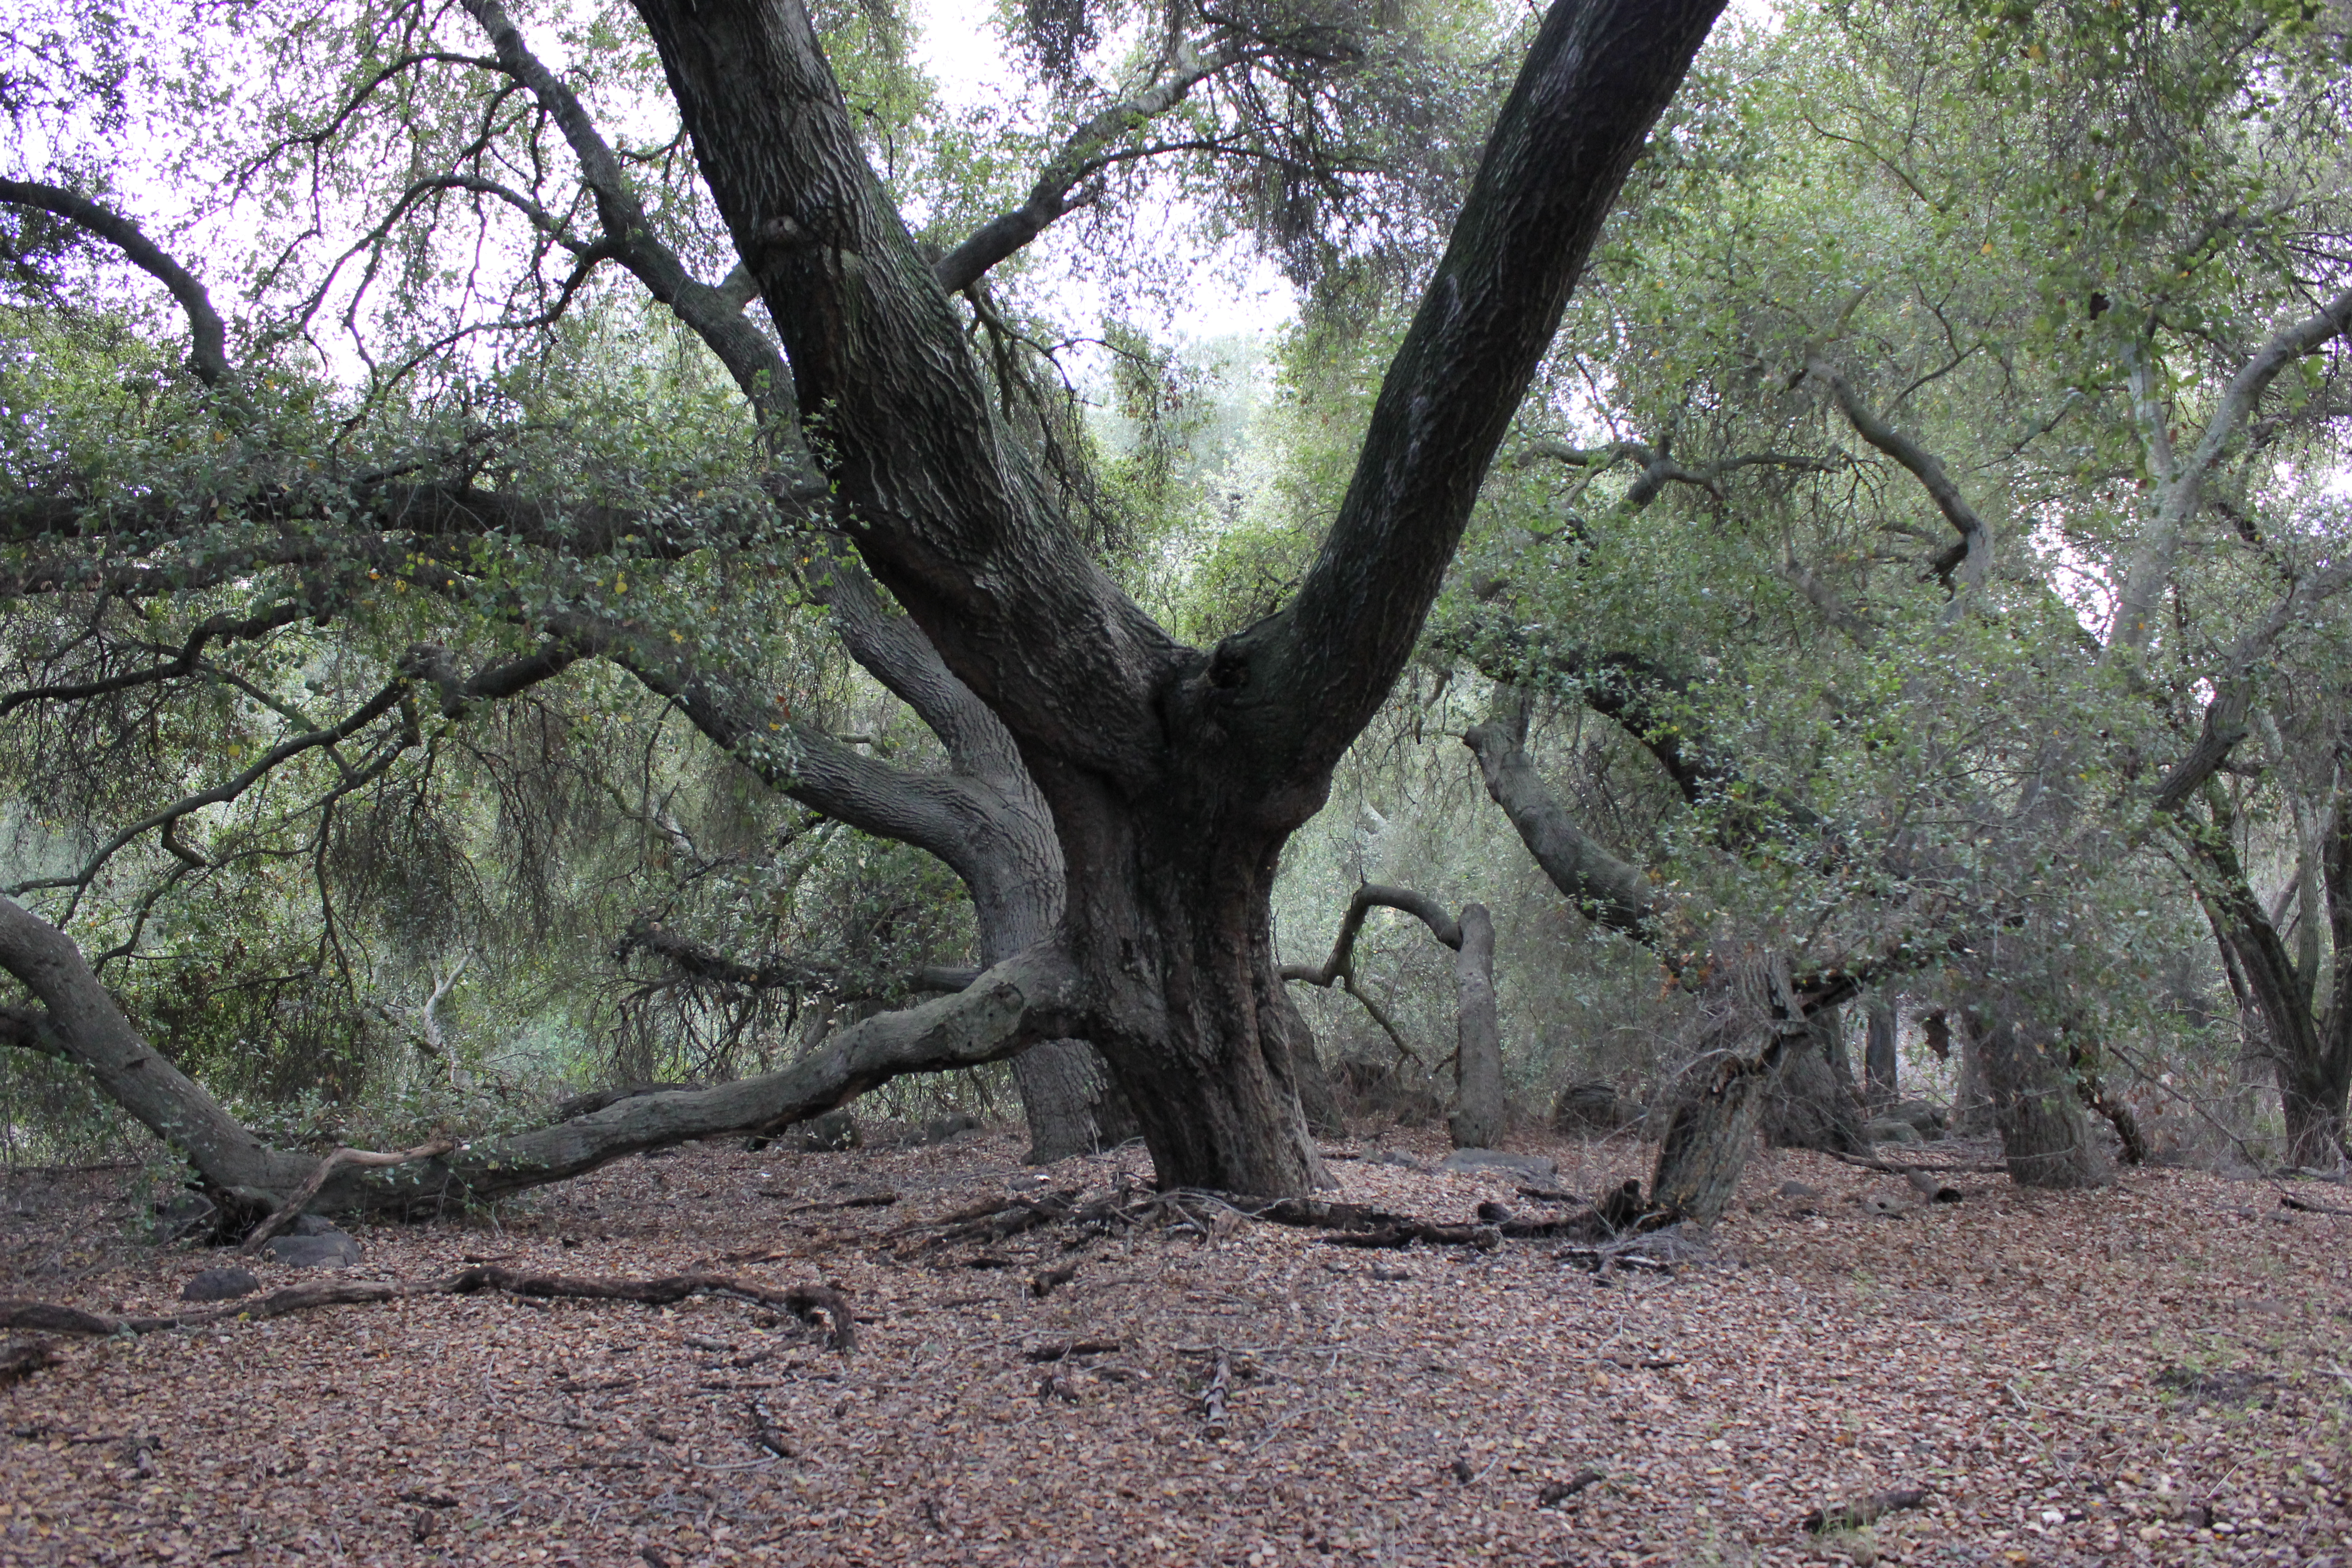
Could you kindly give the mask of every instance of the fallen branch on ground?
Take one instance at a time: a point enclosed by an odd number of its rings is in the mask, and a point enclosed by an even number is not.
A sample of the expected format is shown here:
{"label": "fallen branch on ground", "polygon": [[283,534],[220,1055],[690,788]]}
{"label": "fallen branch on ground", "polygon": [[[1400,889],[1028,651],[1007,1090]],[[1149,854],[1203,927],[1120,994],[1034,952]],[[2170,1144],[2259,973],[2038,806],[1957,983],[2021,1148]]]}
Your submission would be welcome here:
{"label": "fallen branch on ground", "polygon": [[1206,1434],[1212,1440],[1222,1440],[1226,1434],[1227,1415],[1226,1400],[1231,1371],[1230,1357],[1223,1349],[1216,1352],[1213,1373],[1202,1397]]}
{"label": "fallen branch on ground", "polygon": [[2352,1216],[2352,1208],[2318,1204],[2297,1198],[2280,1191],[2278,1194],[2282,1206],[2296,1211],[2343,1216]]}
{"label": "fallen branch on ground", "polygon": [[697,1294],[726,1296],[786,1312],[810,1325],[823,1313],[831,1347],[845,1352],[855,1348],[856,1332],[848,1300],[838,1292],[822,1285],[777,1289],[720,1275],[689,1274],[639,1280],[538,1275],[495,1266],[475,1266],[441,1280],[414,1281],[335,1279],[292,1286],[269,1294],[173,1314],[118,1317],[63,1305],[25,1300],[0,1300],[0,1329],[97,1336],[149,1333],[242,1318],[257,1321],[328,1306],[373,1303],[434,1295],[468,1295],[493,1289],[523,1298],[626,1300],[649,1305],[667,1305]]}
{"label": "fallen branch on ground", "polygon": [[1813,1510],[1800,1522],[1806,1531],[1817,1534],[1829,1531],[1858,1530],[1871,1524],[1886,1513],[1922,1506],[1933,1489],[1920,1488],[1891,1490],[1871,1494],[1831,1510]]}

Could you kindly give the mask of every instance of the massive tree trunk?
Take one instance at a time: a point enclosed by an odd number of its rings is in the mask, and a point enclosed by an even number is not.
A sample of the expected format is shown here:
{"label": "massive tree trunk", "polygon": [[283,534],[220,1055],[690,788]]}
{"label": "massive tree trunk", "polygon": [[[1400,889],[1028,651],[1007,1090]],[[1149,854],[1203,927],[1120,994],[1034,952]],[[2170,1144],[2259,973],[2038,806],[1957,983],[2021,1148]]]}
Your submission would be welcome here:
{"label": "massive tree trunk", "polygon": [[[1066,889],[1054,940],[992,965],[963,994],[853,1025],[791,1069],[719,1089],[643,1096],[568,1122],[389,1170],[338,1173],[322,1203],[484,1194],[573,1173],[633,1150],[814,1113],[897,1074],[1006,1058],[1044,1038],[1091,1039],[1138,1115],[1162,1183],[1289,1195],[1323,1177],[1302,1117],[1290,1009],[1272,949],[1269,894],[1283,842],[1324,803],[1334,766],[1384,700],[1418,637],[1487,470],[1633,159],[1712,24],[1721,0],[1559,0],[1538,26],[1448,246],[1375,402],[1354,476],[1317,559],[1289,606],[1206,651],[1181,646],[1121,591],[1068,524],[967,342],[961,319],[860,152],[860,134],[799,0],[639,0],[706,182],[785,347],[795,409],[821,476],[776,487],[850,542],[952,678],[1009,742],[1049,811]],[[304,1163],[261,1148],[192,1085],[162,1077],[63,934],[15,909],[0,952],[44,1005],[22,1032],[84,1062],[226,1192],[268,1194],[296,1186]],[[694,281],[660,242],[576,99],[532,59],[498,5],[469,0],[501,62],[573,147],[605,234],[593,254],[614,258],[714,347],[773,437],[785,376],[725,292]],[[725,715],[784,786],[830,766],[852,785],[837,816],[906,806],[934,826],[1000,816],[986,796],[1012,775],[992,764],[938,789],[900,777],[863,803],[856,791],[880,779],[817,735],[779,747],[763,710]],[[624,647],[606,651],[687,704],[720,711],[740,697]],[[923,845],[949,858],[969,836],[943,831]],[[956,866],[985,905],[987,878]]]}
{"label": "massive tree trunk", "polygon": [[1060,939],[1087,1001],[1086,1027],[1137,1113],[1162,1182],[1276,1194],[1304,1192],[1323,1174],[1303,1121],[1267,901],[1282,842],[1322,804],[1335,763],[1381,702],[1418,636],[1485,475],[1631,162],[1712,23],[1720,0],[1563,0],[1543,21],[1498,121],[1444,257],[1376,401],[1355,477],[1321,552],[1289,607],[1204,653],[1178,645],[1118,587],[1078,543],[999,415],[951,306],[859,150],[858,133],[802,8],[791,0],[639,0],[707,183],[783,340],[802,410],[855,547],[954,671],[1005,723],[1053,809],[1069,885]]}

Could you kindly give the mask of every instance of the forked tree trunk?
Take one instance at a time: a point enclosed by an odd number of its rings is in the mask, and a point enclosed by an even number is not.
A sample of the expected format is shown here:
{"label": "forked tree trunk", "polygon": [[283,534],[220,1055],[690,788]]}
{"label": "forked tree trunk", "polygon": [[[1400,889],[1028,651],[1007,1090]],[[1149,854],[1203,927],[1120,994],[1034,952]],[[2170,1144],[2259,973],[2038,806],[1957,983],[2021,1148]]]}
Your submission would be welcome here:
{"label": "forked tree trunk", "polygon": [[1461,941],[1455,962],[1457,994],[1456,1107],[1449,1120],[1449,1130],[1455,1148],[1493,1148],[1503,1132],[1506,1113],[1499,1023],[1493,973],[1495,934],[1491,918],[1485,905],[1474,901],[1465,907],[1458,920]]}

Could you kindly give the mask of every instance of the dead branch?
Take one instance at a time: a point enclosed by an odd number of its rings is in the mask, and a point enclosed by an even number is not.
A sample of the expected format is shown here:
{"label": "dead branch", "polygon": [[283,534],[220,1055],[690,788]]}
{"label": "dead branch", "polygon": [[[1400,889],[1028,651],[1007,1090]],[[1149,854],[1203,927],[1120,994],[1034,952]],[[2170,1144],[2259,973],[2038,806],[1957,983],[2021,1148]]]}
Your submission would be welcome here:
{"label": "dead branch", "polygon": [[2352,1216],[2352,1208],[2316,1204],[2297,1198],[2281,1191],[2278,1194],[2282,1206],[2295,1211],[2342,1216]]}
{"label": "dead branch", "polygon": [[329,1306],[379,1303],[400,1299],[497,1290],[524,1298],[625,1300],[660,1307],[698,1294],[731,1297],[785,1312],[812,1326],[822,1313],[831,1348],[846,1352],[855,1348],[856,1331],[850,1306],[842,1293],[823,1286],[796,1287],[781,1290],[720,1275],[690,1274],[636,1280],[619,1278],[540,1275],[485,1264],[439,1280],[413,1281],[335,1279],[296,1285],[262,1296],[168,1315],[116,1317],[64,1305],[26,1300],[0,1300],[0,1328],[98,1337],[149,1333],[239,1318],[260,1321]]}
{"label": "dead branch", "polygon": [[1813,1533],[1862,1529],[1889,1512],[1921,1507],[1934,1489],[1919,1488],[1891,1490],[1870,1494],[1833,1509],[1811,1510],[1801,1522],[1804,1529]]}
{"label": "dead branch", "polygon": [[1907,1177],[1912,1172],[1926,1173],[2005,1174],[2007,1167],[1998,1164],[1944,1163],[1896,1163],[1847,1154],[1827,1150],[1812,1151],[1847,1164],[1885,1173]]}
{"label": "dead branch", "polygon": [[393,1152],[381,1152],[339,1147],[321,1160],[316,1171],[289,1200],[253,1228],[239,1247],[239,1256],[251,1256],[300,1215],[309,1204],[316,1198],[336,1169],[342,1166],[384,1168],[446,1154],[455,1150],[456,1141],[445,1136],[408,1150]]}
{"label": "dead branch", "polygon": [[1203,1392],[1202,1403],[1206,1434],[1212,1441],[1221,1441],[1226,1434],[1227,1416],[1226,1401],[1231,1373],[1230,1356],[1221,1348],[1216,1352],[1212,1375]]}

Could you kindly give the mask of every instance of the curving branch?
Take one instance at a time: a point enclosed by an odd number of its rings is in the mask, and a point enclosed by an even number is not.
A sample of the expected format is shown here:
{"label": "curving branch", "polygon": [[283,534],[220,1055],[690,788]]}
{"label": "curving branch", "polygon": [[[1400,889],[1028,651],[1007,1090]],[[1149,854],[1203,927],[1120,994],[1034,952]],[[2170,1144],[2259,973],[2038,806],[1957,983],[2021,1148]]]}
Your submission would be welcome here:
{"label": "curving branch", "polygon": [[2155,608],[2169,583],[2181,538],[2201,502],[2204,482],[2273,380],[2288,366],[2352,330],[2352,288],[2334,295],[2317,312],[2275,331],[2230,380],[2186,458],[2174,457],[2163,412],[2154,406],[2153,392],[2139,385],[2139,366],[2135,366],[2135,405],[2151,428],[2151,466],[2158,470],[2160,501],[2127,566],[2106,640],[2106,657],[2139,658],[2153,631]]}
{"label": "curving branch", "polygon": [[1659,912],[1649,879],[1640,868],[1621,859],[1582,830],[1541,781],[1525,750],[1529,713],[1525,694],[1507,686],[1497,686],[1494,715],[1465,734],[1464,742],[1473,751],[1491,797],[1502,807],[1534,859],[1556,888],[1595,921],[1654,948],[1657,946],[1656,917]]}
{"label": "curving branch", "polygon": [[373,698],[336,725],[319,728],[287,738],[263,754],[256,763],[214,788],[190,794],[119,832],[88,858],[77,871],[62,876],[25,879],[5,889],[8,897],[19,897],[30,890],[63,888],[84,889],[116,854],[147,832],[159,828],[169,831],[181,820],[208,806],[231,803],[281,764],[305,752],[336,744],[361,731],[395,707],[409,689],[410,677],[404,674],[396,677]]}
{"label": "curving branch", "polygon": [[2311,607],[2352,587],[2352,563],[2345,563],[2294,581],[2264,621],[2240,637],[2212,679],[2213,694],[2206,704],[2198,740],[2158,782],[2150,803],[2150,812],[2161,816],[2174,816],[2227,761],[2231,752],[2250,731],[2250,718],[2263,665],[2279,637]]}
{"label": "curving branch", "polygon": [[1718,459],[1694,468],[1675,462],[1665,450],[1629,438],[1592,448],[1580,448],[1556,438],[1538,438],[1521,449],[1512,459],[1513,467],[1526,467],[1541,460],[1597,472],[1630,460],[1641,470],[1622,499],[1626,508],[1637,510],[1646,508],[1672,482],[1702,489],[1719,503],[1727,500],[1722,482],[1727,475],[1751,468],[1775,468],[1802,472],[1832,473],[1846,466],[1843,462],[1797,454],[1761,452]]}
{"label": "curving branch", "polygon": [[1120,138],[1180,104],[1199,83],[1249,58],[1249,51],[1230,39],[1207,48],[1185,39],[1163,60],[1149,84],[1127,99],[1108,106],[1081,123],[1062,143],[1039,175],[1024,203],[988,221],[935,263],[932,273],[945,292],[960,293],[1026,245],[1050,225],[1091,198],[1080,188],[1092,177],[1132,153],[1116,147]]}
{"label": "curving branch", "polygon": [[287,601],[250,616],[212,616],[193,628],[177,654],[163,663],[89,681],[25,689],[0,696],[0,717],[30,703],[78,701],[183,678],[195,671],[208,643],[254,639],[320,613],[318,606],[305,600]]}
{"label": "curving branch", "polygon": [[1911,473],[1960,538],[1957,552],[1937,558],[1934,574],[1948,586],[1956,575],[1963,587],[1980,591],[1990,579],[1993,547],[1992,532],[1952,481],[1940,458],[1871,411],[1845,377],[1824,359],[1815,354],[1807,359],[1806,374],[1822,384],[1852,427],[1869,444]]}
{"label": "curving branch", "polygon": [[143,234],[135,223],[100,203],[63,188],[37,182],[0,179],[0,200],[52,213],[115,245],[130,261],[162,282],[181,306],[191,329],[190,369],[206,386],[216,386],[230,374],[224,324],[202,283]]}

